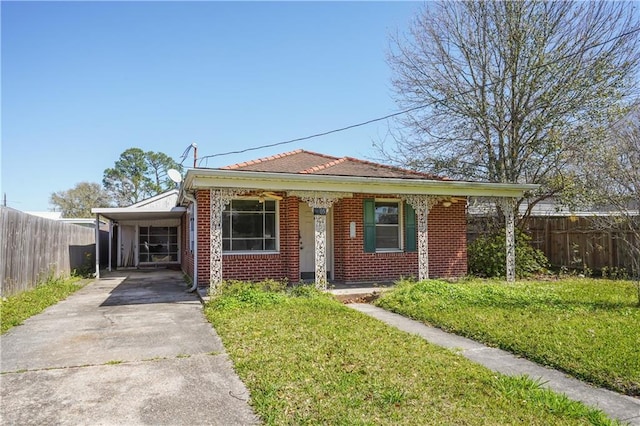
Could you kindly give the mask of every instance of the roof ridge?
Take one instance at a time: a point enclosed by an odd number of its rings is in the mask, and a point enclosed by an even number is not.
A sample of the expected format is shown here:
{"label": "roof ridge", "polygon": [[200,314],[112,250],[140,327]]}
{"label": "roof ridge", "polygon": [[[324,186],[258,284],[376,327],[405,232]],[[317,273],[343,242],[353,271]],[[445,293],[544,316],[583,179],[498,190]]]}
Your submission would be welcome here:
{"label": "roof ridge", "polygon": [[347,161],[347,157],[337,158],[333,157],[335,158],[334,160],[324,164],[315,166],[299,172],[299,173],[304,174],[312,174],[314,173],[342,163],[346,161]]}
{"label": "roof ridge", "polygon": [[368,165],[376,166],[412,174],[432,179],[443,180],[448,180],[448,179],[440,176],[428,173],[407,169],[401,167],[395,166],[364,160],[358,158],[348,157],[342,157],[351,161],[352,161]]}
{"label": "roof ridge", "polygon": [[225,169],[229,170],[247,166],[252,165],[258,164],[263,162],[281,158],[297,154],[303,151],[302,149],[296,149],[298,150],[291,151],[257,159],[221,167],[221,169]]}

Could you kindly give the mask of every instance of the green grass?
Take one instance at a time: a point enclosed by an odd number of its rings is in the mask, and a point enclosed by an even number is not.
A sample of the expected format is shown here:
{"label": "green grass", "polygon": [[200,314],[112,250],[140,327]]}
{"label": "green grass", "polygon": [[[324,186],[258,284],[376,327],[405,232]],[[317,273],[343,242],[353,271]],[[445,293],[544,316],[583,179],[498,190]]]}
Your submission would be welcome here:
{"label": "green grass", "polygon": [[72,277],[67,279],[51,279],[46,282],[39,285],[35,288],[0,300],[0,333],[4,333],[13,327],[21,324],[28,318],[41,312],[46,308],[64,299],[91,281],[77,277]]}
{"label": "green grass", "polygon": [[512,284],[496,281],[472,280],[455,283],[433,280],[416,283],[404,282],[375,302],[378,306],[470,338],[516,353],[536,362],[563,370],[581,379],[630,395],[640,396],[640,309],[636,304],[636,290],[632,282],[589,279],[563,279],[556,281],[522,281]]}
{"label": "green grass", "polygon": [[526,377],[506,377],[479,366],[450,351],[430,344],[418,337],[398,330],[341,304],[329,296],[318,293],[307,287],[297,287],[293,294],[280,291],[261,291],[259,287],[234,284],[233,290],[214,297],[205,308],[205,313],[222,339],[239,375],[250,390],[252,407],[266,424],[334,424],[341,425],[394,424],[405,425],[448,424],[486,425],[530,424],[534,425],[561,424],[612,424],[602,413],[547,390]]}

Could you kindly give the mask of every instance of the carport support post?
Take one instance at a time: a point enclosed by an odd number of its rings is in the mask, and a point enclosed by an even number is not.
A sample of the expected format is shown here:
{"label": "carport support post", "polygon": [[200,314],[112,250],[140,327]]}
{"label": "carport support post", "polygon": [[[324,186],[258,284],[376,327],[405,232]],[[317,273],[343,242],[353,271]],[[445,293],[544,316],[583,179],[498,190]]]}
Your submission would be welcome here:
{"label": "carport support post", "polygon": [[515,248],[515,213],[516,203],[514,198],[506,198],[501,200],[500,201],[500,207],[502,208],[505,219],[506,247],[506,278],[507,282],[514,282],[515,280],[516,261]]}
{"label": "carport support post", "polygon": [[407,203],[411,204],[416,214],[417,227],[418,269],[418,280],[424,280],[429,278],[429,265],[428,242],[428,215],[431,208],[439,202],[439,198],[426,195],[408,195],[403,197]]}
{"label": "carport support post", "polygon": [[95,225],[95,265],[96,269],[95,276],[98,280],[100,277],[100,250],[99,243],[100,241],[99,214],[96,214]]}
{"label": "carport support post", "polygon": [[109,226],[108,245],[108,262],[109,262],[107,270],[110,272],[112,271],[112,254],[113,234],[113,223],[110,219],[109,222]]}

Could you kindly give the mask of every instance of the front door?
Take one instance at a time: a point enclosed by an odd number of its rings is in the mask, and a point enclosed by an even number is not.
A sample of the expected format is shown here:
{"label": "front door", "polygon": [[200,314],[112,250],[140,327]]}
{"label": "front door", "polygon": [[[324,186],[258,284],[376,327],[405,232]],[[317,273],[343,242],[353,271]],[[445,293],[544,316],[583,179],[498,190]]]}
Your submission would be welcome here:
{"label": "front door", "polygon": [[[299,203],[299,244],[300,252],[299,261],[300,279],[312,282],[315,278],[315,228],[313,212],[310,206],[304,202]],[[332,215],[330,209],[327,219],[326,247],[327,251],[326,255],[327,263],[327,279],[331,279],[332,275],[331,272],[333,265],[333,248]]]}

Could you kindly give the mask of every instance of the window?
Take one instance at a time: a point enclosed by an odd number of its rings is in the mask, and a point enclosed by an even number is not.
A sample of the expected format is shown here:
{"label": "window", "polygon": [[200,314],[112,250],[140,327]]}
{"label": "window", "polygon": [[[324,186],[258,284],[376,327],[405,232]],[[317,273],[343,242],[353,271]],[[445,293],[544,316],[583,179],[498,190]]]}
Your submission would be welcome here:
{"label": "window", "polygon": [[142,226],[139,229],[139,262],[143,263],[148,262],[178,262],[178,236],[177,227],[164,227]]}
{"label": "window", "polygon": [[277,222],[276,218],[277,206],[275,200],[266,200],[262,202],[256,199],[235,199],[228,204],[223,212],[222,222],[223,234],[223,252],[265,251],[277,251]]}
{"label": "window", "polygon": [[[364,251],[369,252],[398,251],[404,249],[406,251],[416,251],[416,243],[415,213],[410,205],[394,200],[384,200],[364,199]],[[404,233],[404,243],[402,239]]]}
{"label": "window", "polygon": [[398,202],[383,202],[375,201],[375,220],[376,242],[376,249],[379,250],[400,249],[400,233],[399,212],[400,208]]}

